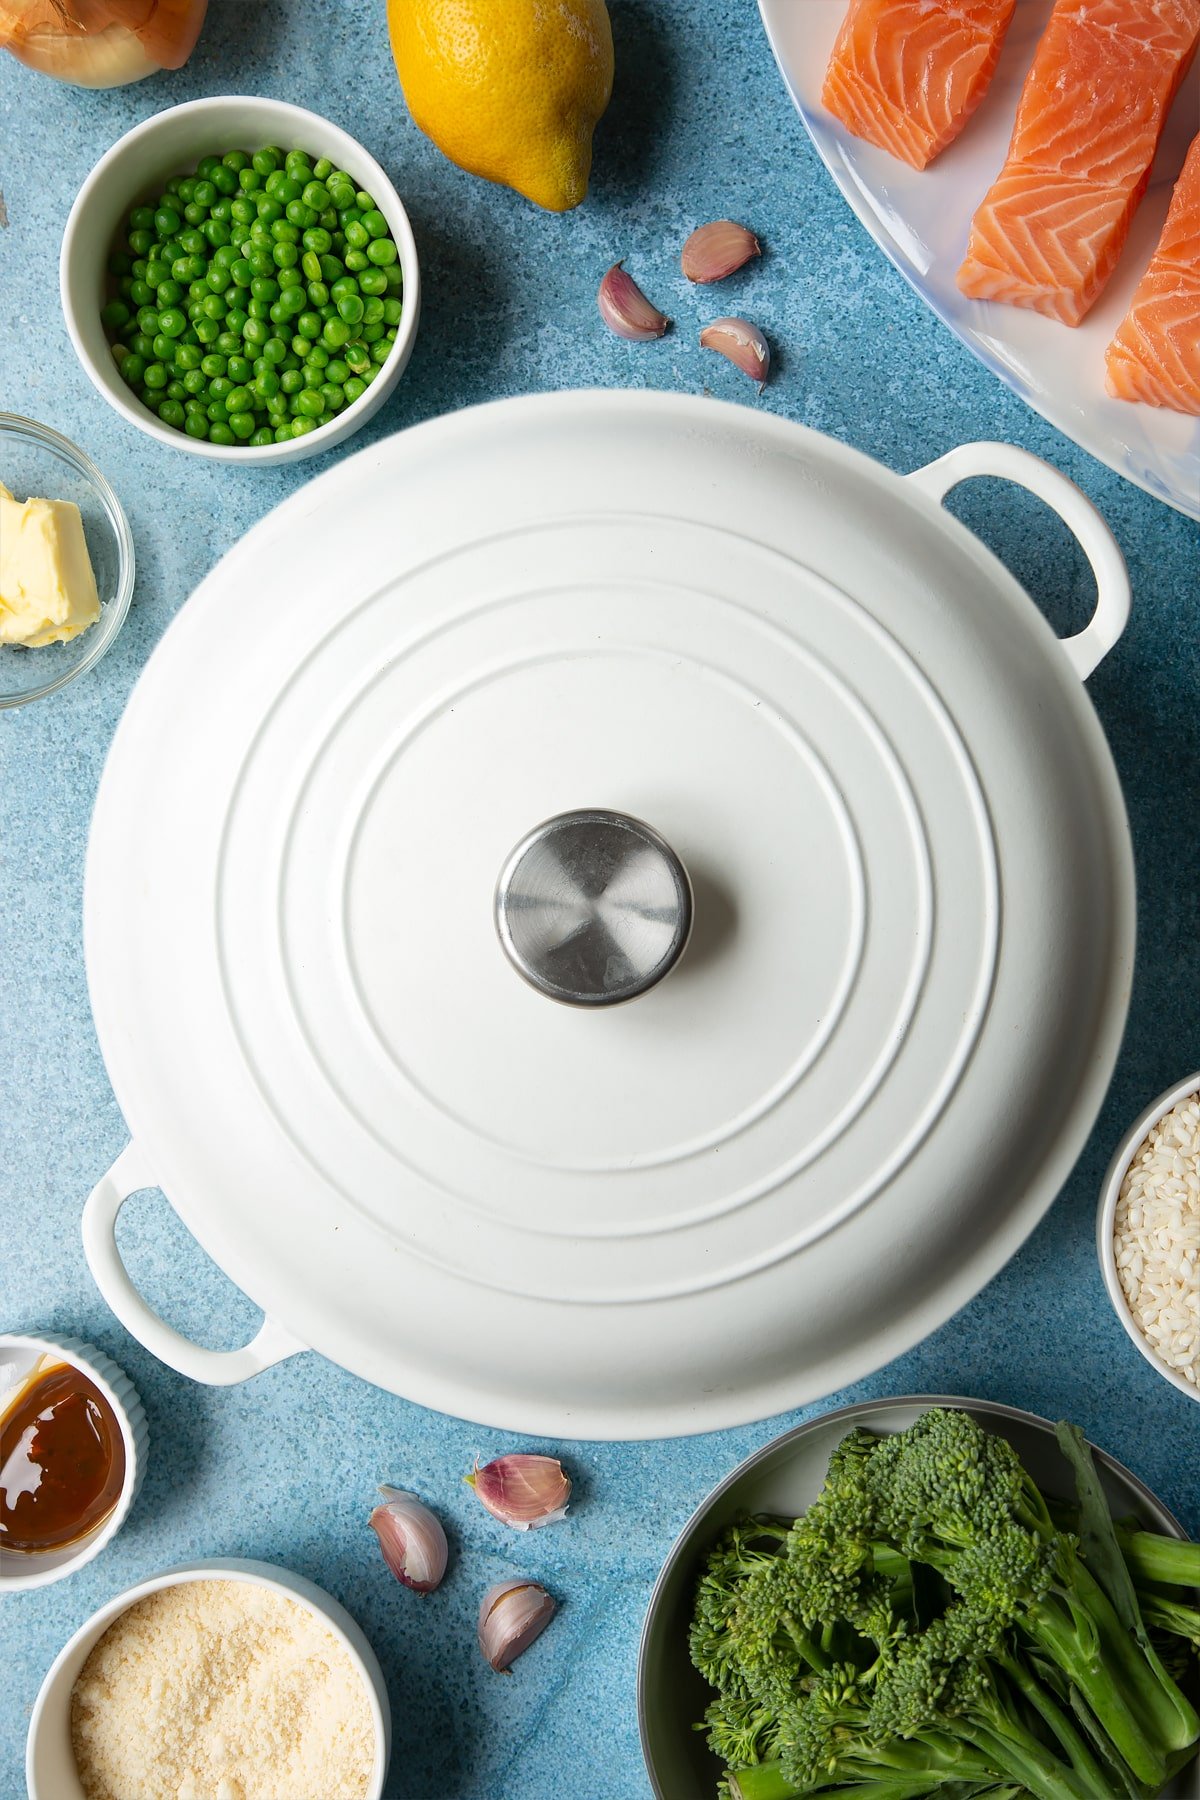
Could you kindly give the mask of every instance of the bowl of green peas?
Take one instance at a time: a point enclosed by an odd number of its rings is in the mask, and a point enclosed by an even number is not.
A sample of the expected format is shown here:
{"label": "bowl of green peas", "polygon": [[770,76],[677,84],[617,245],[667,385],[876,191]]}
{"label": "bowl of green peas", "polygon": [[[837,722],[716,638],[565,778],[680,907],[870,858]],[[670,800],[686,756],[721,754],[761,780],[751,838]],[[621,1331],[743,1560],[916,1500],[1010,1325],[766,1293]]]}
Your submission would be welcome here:
{"label": "bowl of green peas", "polygon": [[70,338],[90,381],[122,418],[165,445],[216,460],[264,465],[296,460],[334,448],[374,415],[396,387],[411,354],[419,318],[420,286],[416,247],[403,203],[380,166],[355,139],[315,113],[266,97],[220,97],[189,102],[156,114],[118,139],[84,182],[67,220],[60,259],[61,297]]}

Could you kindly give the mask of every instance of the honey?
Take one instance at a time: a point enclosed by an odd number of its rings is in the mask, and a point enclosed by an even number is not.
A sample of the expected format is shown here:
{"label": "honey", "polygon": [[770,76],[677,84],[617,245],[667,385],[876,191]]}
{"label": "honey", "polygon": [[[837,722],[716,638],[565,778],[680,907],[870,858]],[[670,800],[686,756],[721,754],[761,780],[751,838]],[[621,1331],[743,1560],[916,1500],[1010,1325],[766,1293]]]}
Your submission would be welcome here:
{"label": "honey", "polygon": [[113,1511],[124,1485],[126,1462],[121,1426],[109,1402],[83,1370],[61,1363],[35,1370],[0,1419],[0,1552],[38,1553],[71,1545],[89,1534]]}

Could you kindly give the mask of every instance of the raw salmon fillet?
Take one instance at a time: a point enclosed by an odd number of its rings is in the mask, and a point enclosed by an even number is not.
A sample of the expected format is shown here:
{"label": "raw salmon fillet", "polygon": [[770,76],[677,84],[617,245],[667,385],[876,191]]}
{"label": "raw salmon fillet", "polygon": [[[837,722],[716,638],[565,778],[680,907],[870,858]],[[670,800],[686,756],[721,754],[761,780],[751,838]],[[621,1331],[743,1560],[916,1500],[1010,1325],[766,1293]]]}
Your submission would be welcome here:
{"label": "raw salmon fillet", "polygon": [[1016,0],[852,0],[831,54],[822,92],[822,103],[852,132],[921,170],[957,136],[987,89]]}
{"label": "raw salmon fillet", "polygon": [[1168,109],[1200,38],[1200,0],[1057,0],[1021,95],[1007,162],[975,215],[957,284],[967,295],[1035,309],[1073,327],[1086,315],[1114,269],[1145,186]]}
{"label": "raw salmon fillet", "polygon": [[1200,134],[1192,144],[1174,191],[1167,219],[1154,256],[1134,294],[1131,306],[1106,353],[1108,391],[1118,398],[1200,415]]}

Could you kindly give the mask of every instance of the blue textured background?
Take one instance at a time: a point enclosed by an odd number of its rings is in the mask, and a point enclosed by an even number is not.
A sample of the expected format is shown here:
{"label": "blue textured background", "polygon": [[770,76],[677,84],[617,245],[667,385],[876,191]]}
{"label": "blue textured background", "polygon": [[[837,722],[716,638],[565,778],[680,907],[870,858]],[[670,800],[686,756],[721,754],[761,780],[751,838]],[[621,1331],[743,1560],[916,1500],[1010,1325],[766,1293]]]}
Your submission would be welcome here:
{"label": "blue textured background", "polygon": [[[1108,1156],[1134,1114],[1162,1088],[1199,1066],[1200,531],[1081,453],[996,384],[925,310],[863,233],[815,160],[775,70],[750,0],[612,0],[618,84],[598,138],[592,192],[579,213],[553,218],[450,167],[408,121],[390,63],[380,0],[216,1],[189,67],[126,90],[91,95],[50,84],[0,56],[0,171],[10,222],[0,234],[0,405],[57,426],[95,456],[121,494],[137,541],[138,579],[131,617],[108,659],[63,695],[0,718],[0,1327],[52,1329],[94,1340],[127,1368],[145,1399],[152,1459],[140,1501],[115,1545],[81,1574],[47,1590],[5,1600],[0,1618],[0,1800],[19,1800],[27,1718],[43,1673],[65,1637],[109,1594],[175,1561],[227,1552],[281,1561],[319,1581],[349,1606],[373,1640],[391,1680],[396,1744],[388,1800],[536,1800],[569,1791],[588,1800],[632,1800],[645,1793],[633,1710],[636,1639],[652,1579],[676,1531],[713,1482],[789,1420],[661,1446],[568,1446],[579,1495],[568,1525],[529,1539],[494,1526],[459,1480],[474,1459],[509,1447],[500,1436],[408,1406],[307,1355],[229,1392],[196,1388],[145,1356],[103,1307],[85,1268],[77,1226],[83,1196],[126,1141],[90,1024],[80,941],[81,878],[88,819],[105,750],[130,689],[167,622],[217,556],[322,462],[261,473],[206,466],[151,444],[107,410],[76,365],[59,317],[55,278],[60,230],[79,182],[118,133],[166,104],[230,90],[277,94],[324,112],[364,141],[391,174],[410,211],[424,271],[425,313],[413,360],[396,396],[354,445],[456,406],[533,389],[625,384],[711,392],[755,404],[739,374],[695,345],[695,320],[741,307],[762,322],[778,352],[763,406],[837,436],[905,471],[970,438],[995,437],[1027,446],[1069,473],[1103,508],[1130,561],[1136,599],[1130,630],[1090,684],[1125,785],[1139,865],[1141,924],[1134,1008],[1114,1086],[1090,1145],[1048,1220],[1005,1272],[942,1331],[847,1396],[955,1390],[1071,1417],[1142,1476],[1195,1532],[1200,1526],[1200,1411],[1155,1376],[1124,1337],[1105,1300],[1091,1244],[1095,1193]],[[123,1215],[121,1245],[144,1292],[200,1341],[227,1346],[251,1334],[254,1311],[200,1255],[161,1198],[141,1197]],[[962,491],[955,508],[997,548],[1063,632],[1087,617],[1091,579],[1064,528],[1026,495],[986,481]],[[363,1521],[380,1478],[413,1486],[437,1501],[452,1530],[455,1560],[442,1591],[419,1601],[386,1575]],[[486,1670],[474,1645],[474,1606],[485,1582],[528,1570],[562,1597],[561,1617],[506,1681]],[[721,215],[747,220],[768,247],[762,264],[711,299],[685,287],[676,257],[692,225]],[[593,305],[598,276],[620,255],[679,324],[659,346],[624,346],[603,331]]]}

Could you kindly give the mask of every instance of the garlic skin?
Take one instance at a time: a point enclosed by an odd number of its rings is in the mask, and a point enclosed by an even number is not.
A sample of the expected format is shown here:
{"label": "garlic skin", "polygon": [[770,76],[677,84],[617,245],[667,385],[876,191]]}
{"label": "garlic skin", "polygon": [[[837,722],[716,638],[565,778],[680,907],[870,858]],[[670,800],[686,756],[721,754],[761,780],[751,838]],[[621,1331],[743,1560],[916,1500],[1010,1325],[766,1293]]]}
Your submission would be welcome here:
{"label": "garlic skin", "polygon": [[737,317],[725,317],[712,322],[701,330],[699,341],[702,347],[714,350],[725,357],[757,384],[760,393],[765,385],[770,365],[770,352],[767,340],[759,328],[748,321]]}
{"label": "garlic skin", "polygon": [[573,1485],[558,1460],[544,1455],[513,1453],[495,1459],[482,1467],[478,1466],[465,1478],[489,1513],[506,1525],[523,1531],[559,1522],[565,1517]]}
{"label": "garlic skin", "polygon": [[448,1544],[441,1522],[413,1493],[382,1485],[379,1490],[387,1502],[372,1511],[368,1522],[377,1535],[385,1562],[393,1574],[405,1585],[425,1595],[437,1588],[444,1576],[448,1559]]}
{"label": "garlic skin", "polygon": [[487,1591],[481,1603],[478,1621],[478,1641],[483,1655],[493,1669],[504,1673],[542,1632],[556,1611],[556,1601],[537,1583],[510,1580],[496,1584]]}
{"label": "garlic skin", "polygon": [[698,284],[708,284],[725,278],[742,267],[753,257],[761,255],[761,245],[756,236],[745,227],[731,220],[718,220],[696,228],[685,242],[681,255],[682,270],[687,279]]}
{"label": "garlic skin", "polygon": [[655,308],[624,269],[621,261],[611,267],[601,281],[597,296],[598,309],[606,325],[618,336],[628,341],[649,341],[663,336],[672,321]]}

